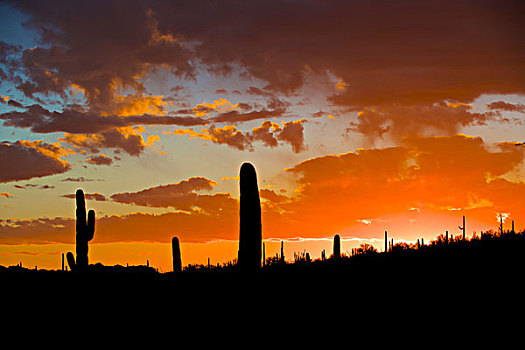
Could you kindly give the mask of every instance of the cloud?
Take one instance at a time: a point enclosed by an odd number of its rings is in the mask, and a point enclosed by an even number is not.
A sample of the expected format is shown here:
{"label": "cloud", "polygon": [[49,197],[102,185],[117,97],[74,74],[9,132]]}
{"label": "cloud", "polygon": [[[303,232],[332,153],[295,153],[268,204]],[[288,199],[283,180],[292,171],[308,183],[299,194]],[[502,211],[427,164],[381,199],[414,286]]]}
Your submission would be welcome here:
{"label": "cloud", "polygon": [[62,157],[68,154],[67,150],[61,148],[59,143],[51,144],[41,141],[32,141],[20,140],[22,141],[11,142],[5,141],[0,143],[0,163],[5,165],[0,176],[0,182],[5,182],[23,180],[63,173],[71,169],[71,165],[66,161]]}
{"label": "cloud", "polygon": [[27,189],[31,188],[38,189],[52,189],[56,187],[53,185],[45,185],[31,184],[19,185],[17,184],[13,186],[18,189]]}
{"label": "cloud", "polygon": [[255,127],[250,131],[245,132],[237,129],[236,125],[226,125],[222,127],[217,127],[213,124],[209,129],[204,129],[200,132],[189,129],[179,129],[172,132],[177,135],[189,135],[190,138],[198,138],[218,144],[225,144],[233,148],[243,151],[254,151],[253,143],[257,141],[262,141],[263,145],[272,148],[278,146],[278,141],[291,144],[293,152],[298,153],[303,151],[307,148],[304,144],[304,136],[303,134],[304,128],[302,124],[306,122],[306,118],[297,121],[283,122],[283,128],[280,124],[269,121],[264,121],[259,127]]}
{"label": "cloud", "polygon": [[[337,232],[353,225],[355,221],[365,218],[374,218],[396,213],[405,213],[414,208],[448,214],[451,208],[461,208],[473,220],[492,222],[493,212],[512,212],[516,217],[525,214],[517,199],[525,193],[525,184],[509,180],[506,176],[522,164],[525,158],[524,150],[509,143],[500,143],[491,151],[481,138],[457,135],[449,137],[404,137],[402,146],[379,149],[364,149],[339,155],[328,155],[303,161],[286,171],[295,176],[298,186],[295,197],[280,206],[279,211],[296,233],[321,235]],[[303,225],[303,220],[309,224]]]}
{"label": "cloud", "polygon": [[300,120],[292,121],[284,123],[282,130],[278,135],[278,139],[288,143],[292,146],[292,150],[296,153],[299,153],[307,149],[304,143],[304,135],[303,133],[304,129],[303,125],[306,121],[306,119],[302,119]]}
{"label": "cloud", "polygon": [[62,182],[84,182],[101,181],[105,181],[102,179],[93,179],[87,178],[80,176],[82,177],[75,177],[77,178],[70,177],[59,180]]}
{"label": "cloud", "polygon": [[267,110],[263,110],[247,112],[231,111],[222,113],[212,118],[211,117],[211,121],[218,123],[228,122],[229,123],[233,123],[244,122],[259,119],[271,118],[280,117],[285,113],[285,109]]}
{"label": "cloud", "polygon": [[259,191],[260,197],[265,199],[269,201],[270,202],[277,203],[281,203],[286,201],[290,199],[290,198],[284,195],[276,193],[274,190],[266,189],[260,189]]}
{"label": "cloud", "polygon": [[216,127],[213,125],[207,130],[210,136],[210,140],[215,143],[220,144],[225,144],[231,147],[242,151],[247,150],[253,151],[253,148],[250,136],[237,129],[234,125],[227,125],[223,127]]}
{"label": "cloud", "polygon": [[[105,201],[107,200],[105,196],[96,192],[94,193],[84,193],[84,195],[85,199],[90,200],[101,201]],[[76,199],[76,194],[67,194],[60,197],[62,197],[70,199]]]}
{"label": "cloud", "polygon": [[[53,92],[63,96],[72,82],[81,88],[91,110],[95,111],[109,112],[119,105],[124,108],[135,108],[137,99],[146,97],[143,84],[139,79],[145,75],[151,67],[167,65],[176,75],[192,77],[195,71],[190,61],[191,55],[186,46],[184,38],[176,34],[164,32],[151,9],[138,3],[126,4],[126,12],[119,7],[99,1],[84,5],[65,6],[59,1],[48,5],[57,9],[53,11],[29,1],[21,1],[12,4],[31,16],[27,24],[35,28],[41,35],[42,46],[23,50],[19,64],[28,79],[17,86],[30,98],[38,93],[45,94]],[[120,90],[134,89],[133,100],[121,100]],[[70,18],[76,18],[75,23],[70,22]]]}
{"label": "cloud", "polygon": [[264,121],[260,127],[253,128],[252,132],[252,136],[254,140],[262,141],[265,146],[274,148],[278,145],[278,141],[271,130],[276,131],[282,130],[279,124],[268,121]]}
{"label": "cloud", "polygon": [[[97,218],[95,235],[92,243],[131,242],[156,242],[169,243],[175,234],[181,241],[190,242],[205,242],[219,238],[230,240],[238,239],[238,229],[236,221],[237,210],[232,209],[218,205],[214,214],[196,212],[188,213],[184,212],[168,213],[158,215],[143,213],[136,213],[120,216],[116,215]],[[38,244],[61,243],[74,244],[75,219],[71,218],[56,217],[58,218],[41,218],[25,220],[15,219],[1,220],[0,225],[0,243],[5,244]]]}
{"label": "cloud", "polygon": [[189,126],[205,125],[209,122],[200,118],[181,116],[157,116],[149,114],[137,115],[130,115],[123,117],[115,115],[109,115],[103,116],[99,113],[88,112],[69,108],[64,109],[62,112],[52,112],[38,105],[25,106],[26,111],[12,111],[0,114],[0,119],[4,120],[3,125],[20,128],[29,128],[32,132],[39,133],[44,133],[65,132],[75,134],[92,134],[104,132],[109,132],[117,128],[121,128],[139,125],[166,125]]}
{"label": "cloud", "polygon": [[198,206],[202,196],[196,192],[201,191],[210,191],[217,183],[203,177],[192,177],[187,180],[184,180],[177,183],[153,187],[136,192],[112,194],[111,199],[116,202],[130,204],[153,207],[171,207],[180,210],[191,211]]}
{"label": "cloud", "polygon": [[525,113],[525,105],[521,104],[515,104],[509,103],[502,101],[497,101],[489,104],[485,106],[487,108],[493,110],[499,110],[515,112],[521,113]]}
{"label": "cloud", "polygon": [[[524,69],[521,63],[524,54],[519,43],[524,31],[519,14],[524,6],[518,1],[507,2],[504,7],[496,1],[431,1],[422,6],[416,1],[370,3],[366,1],[308,1],[298,7],[295,1],[252,1],[248,6],[226,1],[220,8],[198,2],[173,11],[172,5],[162,4],[164,10],[158,12],[159,23],[167,23],[166,28],[180,33],[186,38],[200,43],[194,52],[205,64],[218,66],[239,61],[251,75],[268,82],[267,90],[290,92],[299,89],[310,72],[331,72],[348,86],[343,90],[337,90],[332,101],[340,105],[362,107],[372,105],[399,103],[430,103],[446,99],[471,100],[483,93],[523,93],[525,87],[523,83]],[[196,30],[187,11],[211,26]]]}
{"label": "cloud", "polygon": [[441,103],[436,103],[431,105],[416,104],[414,105],[398,105],[392,106],[370,107],[364,108],[358,113],[357,121],[351,123],[347,131],[352,131],[361,133],[372,139],[388,136],[390,136],[399,141],[404,136],[409,134],[430,136],[437,135],[446,135],[450,136],[458,133],[461,127],[472,125],[483,125],[488,121],[493,120],[497,120],[500,114],[493,112],[479,113],[471,112],[469,106],[459,104],[457,105]]}
{"label": "cloud", "polygon": [[[84,89],[90,110],[107,111],[117,102],[121,90],[132,89],[140,97],[145,97],[142,79],[152,68],[165,67],[176,75],[192,79],[196,76],[196,62],[210,72],[227,75],[237,65],[242,67],[244,74],[267,82],[264,92],[292,93],[302,87],[308,74],[330,74],[338,79],[338,85],[332,87],[334,104],[359,108],[396,103],[431,103],[447,99],[470,101],[483,93],[523,93],[525,89],[521,39],[524,35],[521,15],[524,5],[519,1],[508,1],[503,6],[495,0],[457,2],[452,0],[427,2],[424,7],[416,0],[392,3],[386,0],[375,3],[364,1],[307,1],[300,6],[294,1],[252,1],[248,4],[227,0],[218,7],[203,0],[185,4],[164,1],[127,3],[125,12],[105,0],[65,6],[58,0],[42,6],[30,1],[17,1],[12,4],[31,17],[27,23],[41,34],[42,46],[23,50],[9,46],[4,48],[19,55],[18,70],[24,72],[28,79],[17,86],[28,96],[53,92],[61,94],[73,83]],[[196,26],[196,21],[209,25]]]}
{"label": "cloud", "polygon": [[65,133],[63,138],[59,138],[60,141],[70,144],[81,149],[85,149],[92,153],[98,153],[101,148],[113,148],[118,150],[122,150],[132,156],[137,156],[142,153],[147,146],[141,134],[134,129],[128,127],[109,130],[96,134],[71,134]]}
{"label": "cloud", "polygon": [[99,154],[101,155],[93,156],[92,156],[85,161],[87,162],[94,165],[110,165],[113,163],[113,159],[103,154]]}

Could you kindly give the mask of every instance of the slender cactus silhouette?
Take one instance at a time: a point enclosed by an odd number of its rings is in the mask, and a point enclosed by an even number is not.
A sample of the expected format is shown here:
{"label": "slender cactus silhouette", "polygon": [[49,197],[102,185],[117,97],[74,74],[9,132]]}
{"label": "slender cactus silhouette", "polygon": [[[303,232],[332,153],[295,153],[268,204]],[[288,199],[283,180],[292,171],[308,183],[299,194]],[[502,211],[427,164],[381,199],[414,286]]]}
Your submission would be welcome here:
{"label": "slender cactus silhouette", "polygon": [[83,190],[79,189],[76,192],[76,262],[71,252],[67,252],[67,260],[71,270],[74,271],[81,271],[87,268],[89,264],[88,255],[88,242],[92,240],[94,236],[95,226],[95,214],[94,210],[89,210],[86,223],[86,208]]}
{"label": "slender cactus silhouette", "polygon": [[334,237],[333,253],[333,257],[336,259],[340,258],[341,256],[340,240],[340,236],[336,234]]}
{"label": "slender cactus silhouette", "polygon": [[252,164],[248,163],[244,163],[241,167],[240,172],[240,229],[239,240],[238,263],[240,270],[251,271],[260,269],[261,265],[262,226],[261,221],[261,210],[256,171]]}
{"label": "slender cactus silhouette", "polygon": [[180,246],[179,241],[177,237],[173,237],[172,240],[172,248],[173,268],[173,272],[178,272],[182,271],[182,264],[181,259]]}
{"label": "slender cactus silhouette", "polygon": [[459,229],[462,230],[463,235],[463,239],[464,241],[466,237],[465,224],[465,216],[463,216],[463,226],[458,226]]}

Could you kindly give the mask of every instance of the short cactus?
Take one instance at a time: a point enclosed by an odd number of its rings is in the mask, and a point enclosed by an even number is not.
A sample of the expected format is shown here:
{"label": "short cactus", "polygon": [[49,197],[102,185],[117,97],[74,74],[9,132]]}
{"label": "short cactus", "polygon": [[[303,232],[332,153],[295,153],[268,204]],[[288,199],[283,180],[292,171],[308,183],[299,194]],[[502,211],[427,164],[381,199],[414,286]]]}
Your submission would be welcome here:
{"label": "short cactus", "polygon": [[93,209],[88,212],[86,223],[86,208],[83,190],[79,189],[76,192],[76,262],[71,252],[67,252],[67,260],[71,270],[73,271],[77,270],[79,271],[84,270],[89,266],[88,253],[88,242],[92,240],[94,236],[95,226],[95,213]]}

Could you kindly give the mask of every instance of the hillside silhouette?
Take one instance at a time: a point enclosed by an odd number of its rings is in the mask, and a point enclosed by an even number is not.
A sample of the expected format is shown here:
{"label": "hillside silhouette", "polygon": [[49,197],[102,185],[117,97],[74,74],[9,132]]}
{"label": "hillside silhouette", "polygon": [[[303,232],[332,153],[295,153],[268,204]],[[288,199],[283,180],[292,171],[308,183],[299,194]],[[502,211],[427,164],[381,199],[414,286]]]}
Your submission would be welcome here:
{"label": "hillside silhouette", "polygon": [[386,303],[385,296],[403,298],[408,300],[431,296],[440,298],[459,294],[466,298],[476,298],[511,293],[520,287],[525,265],[525,231],[503,230],[486,232],[469,238],[465,237],[465,217],[462,225],[463,235],[454,237],[441,234],[432,241],[413,244],[393,243],[385,231],[385,250],[380,252],[372,246],[364,244],[348,253],[342,253],[339,234],[334,236],[333,252],[327,254],[324,250],[320,259],[312,259],[307,251],[295,253],[293,261],[286,261],[282,242],[280,256],[266,257],[261,224],[261,212],[255,168],[246,162],[240,170],[239,259],[216,265],[183,265],[180,243],[177,237],[172,238],[173,271],[162,273],[150,266],[105,266],[99,263],[88,264],[88,243],[96,233],[95,211],[90,210],[87,215],[83,191],[79,189],[76,194],[76,259],[71,252],[67,253],[68,266],[63,265],[61,270],[28,269],[21,266],[0,267],[0,283],[4,288],[1,292],[13,295],[39,289],[39,293],[48,293],[55,298],[76,298],[74,294],[63,292],[72,288],[78,293],[106,299],[106,293],[114,293],[125,297],[138,296],[165,298],[234,300],[239,293],[254,296],[252,302],[273,296],[321,300],[336,296],[376,298]]}

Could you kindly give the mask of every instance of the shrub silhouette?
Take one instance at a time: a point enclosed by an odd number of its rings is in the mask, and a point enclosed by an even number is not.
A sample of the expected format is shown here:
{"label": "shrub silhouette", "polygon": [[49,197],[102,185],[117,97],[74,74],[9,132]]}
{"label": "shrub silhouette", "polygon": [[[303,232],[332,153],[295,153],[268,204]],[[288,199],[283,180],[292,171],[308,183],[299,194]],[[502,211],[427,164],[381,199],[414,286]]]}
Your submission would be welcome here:
{"label": "shrub silhouette", "polygon": [[240,170],[240,229],[239,240],[238,263],[240,269],[246,271],[252,271],[260,269],[261,265],[262,226],[261,221],[261,210],[256,171],[252,164],[248,163],[243,163]]}
{"label": "shrub silhouette", "polygon": [[173,237],[172,240],[172,248],[173,268],[173,272],[178,272],[182,271],[182,264],[181,259],[180,246],[179,241],[177,237]]}
{"label": "shrub silhouette", "polygon": [[92,240],[94,236],[95,226],[95,213],[93,209],[88,212],[86,223],[86,207],[83,190],[79,189],[76,192],[76,264],[72,252],[67,252],[67,260],[71,270],[74,271],[81,271],[86,269],[89,265],[88,254],[88,242]]}
{"label": "shrub silhouette", "polygon": [[360,247],[355,249],[355,254],[358,255],[373,255],[378,254],[378,252],[376,248],[369,244],[361,244]]}

